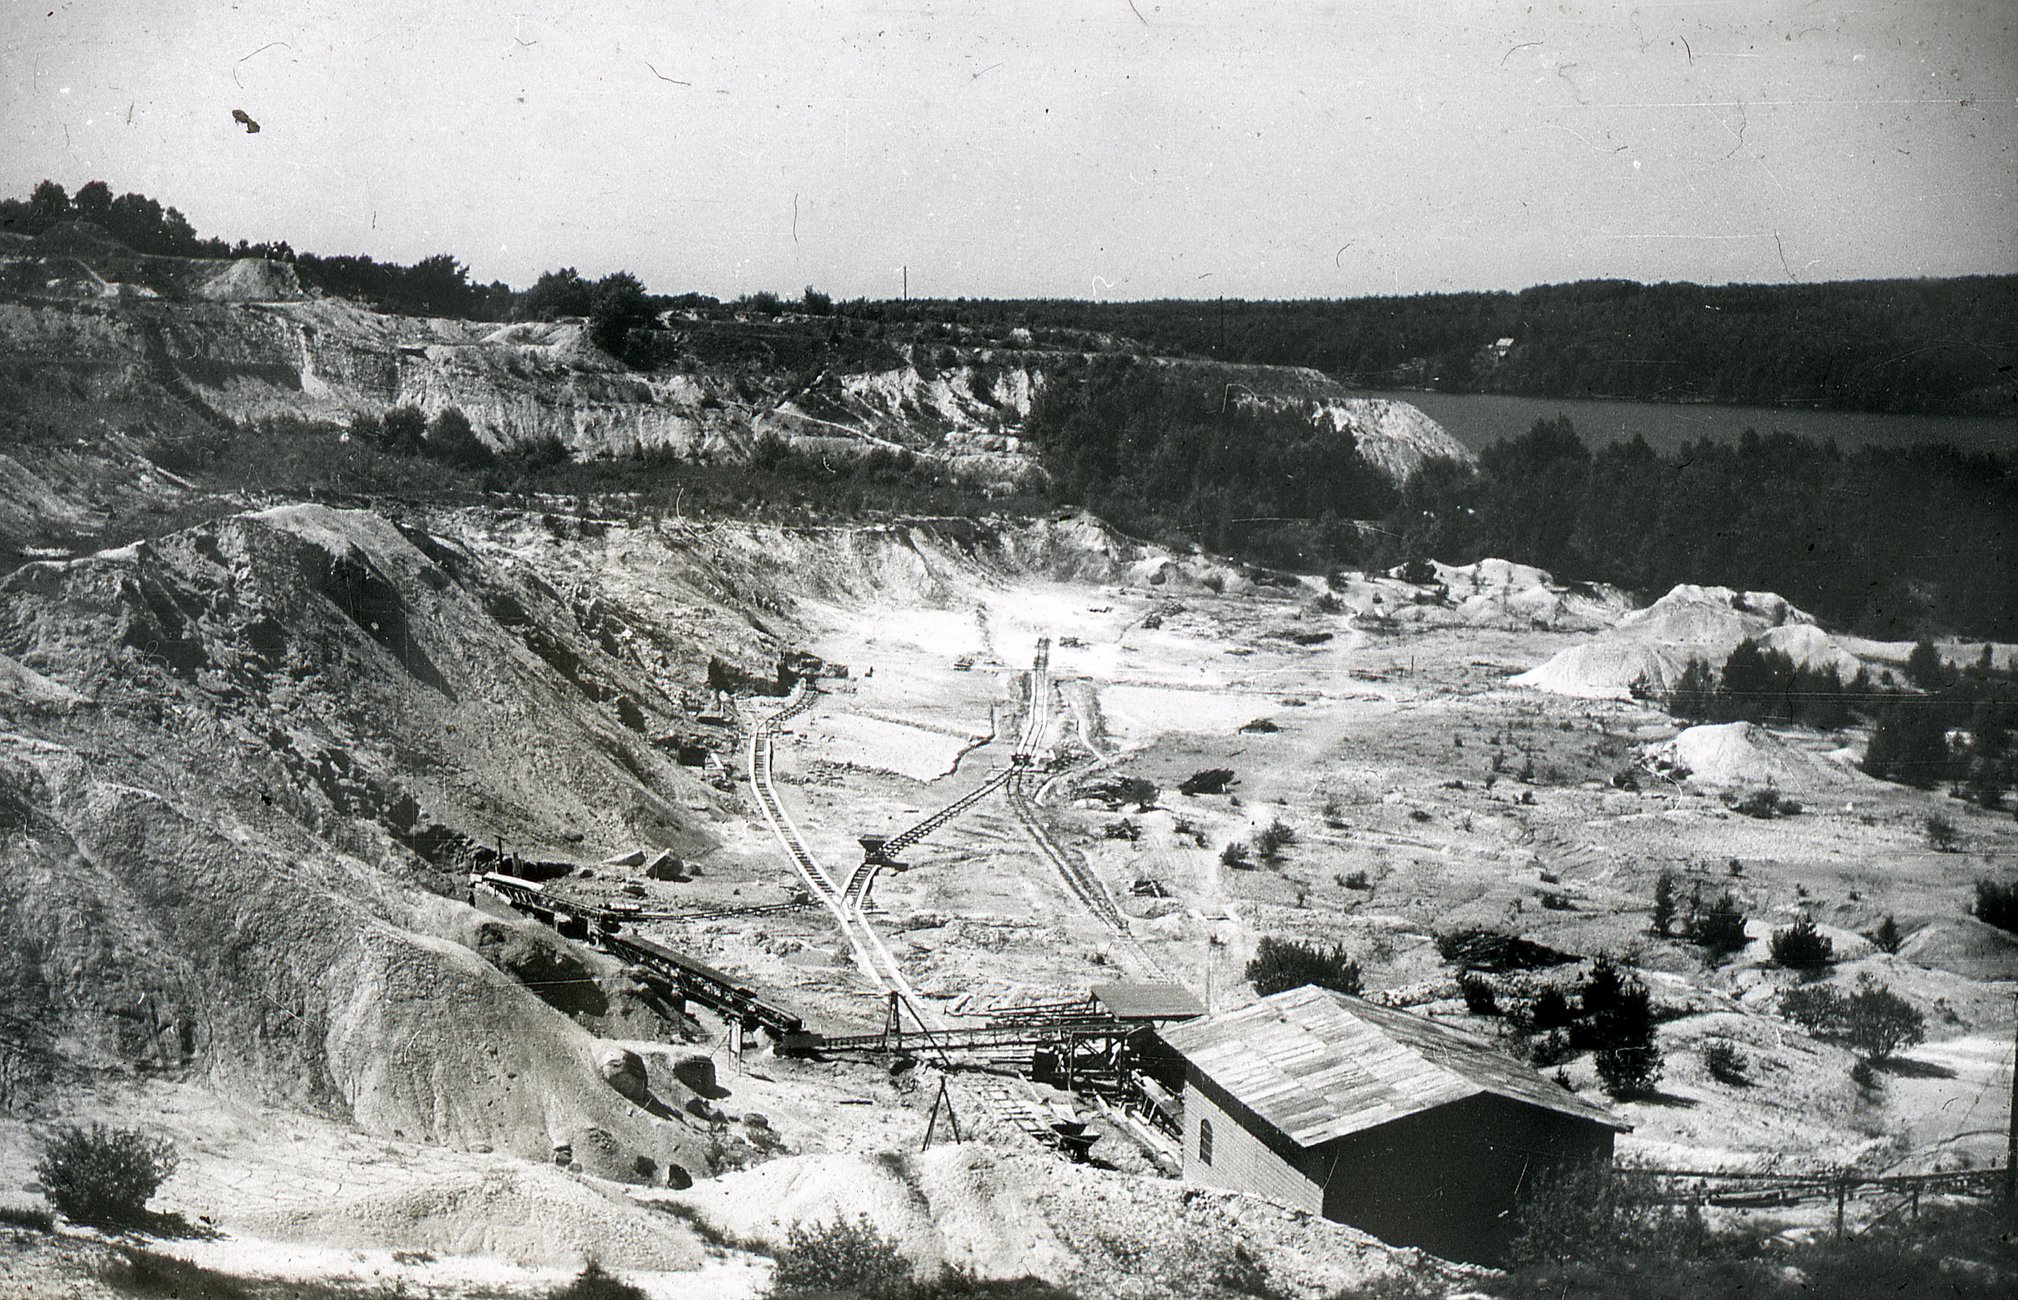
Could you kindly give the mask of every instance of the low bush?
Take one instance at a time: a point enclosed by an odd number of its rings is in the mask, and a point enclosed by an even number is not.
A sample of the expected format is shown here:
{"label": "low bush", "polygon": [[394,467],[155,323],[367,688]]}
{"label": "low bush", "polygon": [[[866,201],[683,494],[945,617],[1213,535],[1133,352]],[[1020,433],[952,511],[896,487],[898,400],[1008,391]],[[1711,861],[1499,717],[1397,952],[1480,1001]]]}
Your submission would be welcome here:
{"label": "low bush", "polygon": [[916,1289],[912,1268],[895,1240],[881,1233],[865,1214],[852,1221],[838,1217],[828,1224],[797,1222],[789,1231],[786,1243],[777,1253],[772,1282],[774,1296],[816,1295],[838,1293],[860,1296],[865,1300],[910,1300]]}
{"label": "low bush", "polygon": [[1491,981],[1481,974],[1467,970],[1460,973],[1458,980],[1459,989],[1468,1010],[1473,1014],[1495,1016],[1500,1012],[1496,990]]}
{"label": "low bush", "polygon": [[1254,958],[1245,967],[1245,976],[1262,996],[1313,984],[1354,996],[1361,992],[1361,970],[1342,945],[1326,945],[1264,936],[1257,945]]}
{"label": "low bush", "polygon": [[1708,951],[1714,960],[1742,950],[1746,946],[1745,917],[1733,894],[1727,891],[1715,902],[1706,907],[1700,906],[1700,900],[1692,900],[1692,908],[1685,929],[1688,938]]}
{"label": "low bush", "polygon": [[1802,810],[1802,806],[1798,801],[1783,796],[1771,788],[1761,788],[1750,792],[1732,803],[1733,810],[1747,816],[1759,819],[1771,819],[1776,817],[1798,815]]}
{"label": "low bush", "polygon": [[1254,836],[1253,845],[1256,855],[1265,862],[1274,863],[1280,861],[1286,847],[1296,842],[1297,836],[1294,830],[1278,818]]}
{"label": "low bush", "polygon": [[62,1126],[48,1137],[34,1171],[50,1204],[67,1218],[80,1223],[111,1226],[129,1226],[145,1222],[147,1202],[178,1166],[179,1159],[172,1143],[131,1129],[113,1129],[99,1122],[88,1127]]}
{"label": "low bush", "polygon": [[552,1300],[648,1300],[647,1294],[642,1288],[616,1277],[604,1270],[598,1262],[591,1259],[567,1286],[552,1294]]}
{"label": "low bush", "polygon": [[55,1225],[55,1215],[50,1209],[39,1206],[32,1206],[9,1202],[0,1203],[0,1224],[46,1232],[52,1231]]}
{"label": "low bush", "polygon": [[1788,928],[1773,932],[1769,943],[1772,957],[1778,964],[1791,969],[1813,972],[1825,968],[1834,961],[1833,940],[1818,932],[1813,920],[1804,918]]}
{"label": "low bush", "polygon": [[1971,911],[1978,919],[2011,933],[2018,933],[2018,881],[2003,883],[1982,879],[1975,884],[1975,899]]}
{"label": "low bush", "polygon": [[1705,1045],[1702,1054],[1705,1067],[1714,1079],[1729,1086],[1746,1086],[1750,1084],[1748,1058],[1733,1044],[1724,1040],[1718,1040]]}
{"label": "low bush", "polygon": [[1778,1007],[1782,1015],[1819,1037],[1840,1041],[1858,1054],[1864,1067],[1888,1061],[1898,1052],[1925,1040],[1925,1014],[1881,983],[1864,974],[1849,996],[1830,985],[1810,985],[1787,990],[1778,995]]}
{"label": "low bush", "polygon": [[1201,770],[1184,779],[1179,786],[1180,794],[1188,796],[1223,793],[1235,780],[1235,773],[1232,769],[1215,768]]}
{"label": "low bush", "polygon": [[1903,935],[1894,917],[1888,913],[1869,936],[1875,947],[1889,954],[1897,954],[1903,944]]}
{"label": "low bush", "polygon": [[1708,1235],[1700,1214],[1690,1205],[1673,1204],[1660,1179],[1600,1163],[1543,1170],[1526,1183],[1514,1213],[1513,1234],[1504,1263],[1515,1269],[1546,1264],[1607,1261],[1642,1253],[1682,1258],[1694,1253]]}
{"label": "low bush", "polygon": [[1436,934],[1434,941],[1443,960],[1473,969],[1497,973],[1548,968],[1579,960],[1575,954],[1564,952],[1503,931],[1478,928],[1472,928]]}

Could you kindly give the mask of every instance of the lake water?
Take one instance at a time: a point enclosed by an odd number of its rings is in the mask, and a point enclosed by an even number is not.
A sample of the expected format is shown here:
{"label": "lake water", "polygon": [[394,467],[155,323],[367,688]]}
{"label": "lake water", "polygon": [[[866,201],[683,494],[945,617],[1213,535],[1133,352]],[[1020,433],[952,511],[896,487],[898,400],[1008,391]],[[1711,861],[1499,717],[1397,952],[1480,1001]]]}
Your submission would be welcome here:
{"label": "lake water", "polygon": [[1764,433],[1778,430],[1818,440],[1832,438],[1845,450],[1866,446],[1945,442],[1970,450],[2018,452],[2018,417],[1968,417],[1877,414],[1778,408],[1377,390],[1371,394],[1411,403],[1442,425],[1456,439],[1474,450],[1526,432],[1536,420],[1566,414],[1585,442],[1593,448],[1641,435],[1656,451],[1672,452],[1685,443],[1705,438],[1735,441],[1748,427]]}

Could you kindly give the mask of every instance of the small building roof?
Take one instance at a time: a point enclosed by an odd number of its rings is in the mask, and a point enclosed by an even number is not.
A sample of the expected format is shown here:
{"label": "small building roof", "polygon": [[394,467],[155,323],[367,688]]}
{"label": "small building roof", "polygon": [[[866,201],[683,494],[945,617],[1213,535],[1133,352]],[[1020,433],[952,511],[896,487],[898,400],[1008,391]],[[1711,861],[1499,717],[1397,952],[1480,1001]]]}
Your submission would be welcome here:
{"label": "small building roof", "polygon": [[1205,1015],[1206,1007],[1183,986],[1171,983],[1117,983],[1092,986],[1090,991],[1093,1002],[1103,1010],[1121,1020],[1190,1020]]}
{"label": "small building roof", "polygon": [[1631,1127],[1605,1108],[1586,1101],[1462,1030],[1313,985],[1269,996],[1250,1006],[1159,1031],[1166,1042],[1212,1081],[1303,1147],[1313,1146],[1481,1094],[1499,1096],[1623,1131]]}

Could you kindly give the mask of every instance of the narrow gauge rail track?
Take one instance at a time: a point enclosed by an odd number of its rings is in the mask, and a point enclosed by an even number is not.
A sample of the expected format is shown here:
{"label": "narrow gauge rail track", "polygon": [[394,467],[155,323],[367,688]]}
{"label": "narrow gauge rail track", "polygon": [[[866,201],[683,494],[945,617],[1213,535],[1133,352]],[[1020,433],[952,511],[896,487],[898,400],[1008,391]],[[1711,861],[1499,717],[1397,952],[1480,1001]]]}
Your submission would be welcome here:
{"label": "narrow gauge rail track", "polygon": [[818,692],[802,680],[785,706],[752,726],[746,756],[748,779],[764,818],[812,895],[828,909],[853,950],[858,966],[880,992],[897,994],[920,1024],[930,1024],[937,1019],[922,1005],[894,957],[873,928],[850,907],[847,896],[805,843],[804,837],[777,794],[774,775],[774,742],[781,723],[811,708]]}
{"label": "narrow gauge rail track", "polygon": [[1041,822],[1028,783],[1052,722],[1051,695],[1053,686],[1049,671],[1049,638],[1039,639],[1033,666],[1028,675],[1029,698],[1026,722],[1019,738],[1017,755],[1023,762],[1009,771],[1005,784],[1010,805],[1041,856],[1052,865],[1069,890],[1103,923],[1119,933],[1127,933],[1126,922],[1110,895],[1081,861],[1058,844]]}

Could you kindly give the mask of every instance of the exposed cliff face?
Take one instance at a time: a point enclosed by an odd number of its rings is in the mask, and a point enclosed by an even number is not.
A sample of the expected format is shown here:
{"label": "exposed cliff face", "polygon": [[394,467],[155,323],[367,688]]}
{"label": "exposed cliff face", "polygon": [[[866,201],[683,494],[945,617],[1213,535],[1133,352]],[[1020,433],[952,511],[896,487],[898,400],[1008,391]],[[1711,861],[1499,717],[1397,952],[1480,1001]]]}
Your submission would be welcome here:
{"label": "exposed cliff face", "polygon": [[[456,405],[492,447],[506,450],[555,440],[580,457],[663,451],[686,457],[737,458],[768,434],[822,451],[902,447],[945,462],[978,481],[1008,485],[1035,471],[1033,451],[1019,433],[1034,400],[1057,370],[1087,356],[1025,347],[959,349],[869,338],[873,324],[842,319],[776,321],[671,320],[678,362],[650,371],[629,370],[590,344],[580,322],[493,324],[384,314],[303,291],[289,266],[252,261],[200,262],[135,256],[95,245],[76,249],[26,249],[0,259],[0,345],[17,357],[20,382],[154,395],[231,421],[286,415],[337,421],[407,402],[432,412]],[[1163,358],[1152,362],[1228,384],[1238,400],[1303,410],[1317,423],[1354,438],[1370,461],[1399,479],[1433,456],[1468,461],[1470,453],[1419,412],[1401,403],[1358,397],[1318,372]]]}

